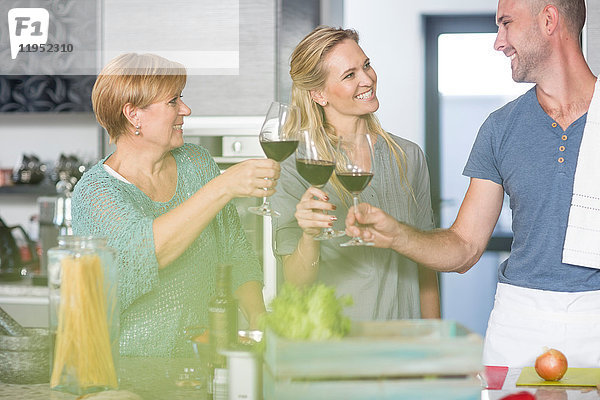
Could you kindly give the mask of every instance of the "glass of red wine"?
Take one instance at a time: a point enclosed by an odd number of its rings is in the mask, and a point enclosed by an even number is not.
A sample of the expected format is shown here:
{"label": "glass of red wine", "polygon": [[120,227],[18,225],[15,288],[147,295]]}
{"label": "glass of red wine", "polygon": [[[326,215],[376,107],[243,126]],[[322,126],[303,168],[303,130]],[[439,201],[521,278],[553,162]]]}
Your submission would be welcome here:
{"label": "glass of red wine", "polygon": [[[352,137],[340,137],[338,143],[337,148],[338,152],[335,172],[338,179],[345,189],[352,193],[354,209],[356,210],[358,205],[358,196],[369,184],[373,176],[373,148],[371,139],[368,134],[357,134]],[[340,246],[371,246],[375,243],[365,241],[359,237],[353,237],[347,242],[340,244]]]}
{"label": "glass of red wine", "polygon": [[[300,130],[298,138],[299,142],[296,152],[296,168],[299,174],[314,187],[323,188],[329,180],[335,168],[335,153],[327,136],[323,127],[319,126],[318,128],[309,128]],[[345,235],[345,231],[339,231],[329,227],[322,230],[323,231],[313,238],[319,240],[325,240],[338,237]]]}
{"label": "glass of red wine", "polygon": [[[298,107],[291,105],[278,102],[272,102],[260,131],[259,139],[262,148],[267,157],[280,163],[294,153],[298,144],[298,140],[297,136],[300,122],[300,112]],[[247,210],[258,215],[276,217],[281,216],[278,212],[271,209],[270,204],[265,196],[262,205],[255,207],[251,207]]]}

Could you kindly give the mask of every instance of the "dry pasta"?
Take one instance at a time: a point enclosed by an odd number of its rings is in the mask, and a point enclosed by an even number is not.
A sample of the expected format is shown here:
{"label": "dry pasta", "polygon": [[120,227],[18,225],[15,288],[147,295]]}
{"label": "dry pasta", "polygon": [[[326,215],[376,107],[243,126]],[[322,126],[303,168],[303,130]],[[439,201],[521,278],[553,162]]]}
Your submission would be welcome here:
{"label": "dry pasta", "polygon": [[[58,322],[54,352],[54,359],[50,384],[52,388],[59,386],[76,386],[82,391],[96,387],[118,388],[118,383],[111,348],[110,336],[107,320],[107,299],[104,287],[104,276],[99,255],[84,255],[80,257],[66,257],[61,260],[61,276],[60,303],[58,313]],[[110,311],[109,320],[114,312],[114,303]]]}

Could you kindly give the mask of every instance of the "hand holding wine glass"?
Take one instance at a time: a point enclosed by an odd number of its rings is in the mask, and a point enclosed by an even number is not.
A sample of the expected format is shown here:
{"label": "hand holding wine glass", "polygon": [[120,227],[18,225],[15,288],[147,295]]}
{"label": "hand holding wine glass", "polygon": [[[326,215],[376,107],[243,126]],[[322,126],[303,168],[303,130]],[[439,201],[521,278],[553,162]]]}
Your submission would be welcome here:
{"label": "hand holding wine glass", "polygon": [[[297,106],[277,102],[272,102],[260,131],[259,139],[261,146],[267,157],[278,162],[281,162],[294,153],[298,143],[297,134],[299,129],[300,117],[300,112]],[[265,196],[262,205],[257,207],[250,207],[248,210],[252,213],[265,216],[278,217],[280,214],[276,211],[271,209],[270,204]]]}
{"label": "hand holding wine glass", "polygon": [[[322,126],[315,128],[309,128],[301,130],[298,138],[299,142],[296,152],[296,167],[299,174],[313,186],[320,189],[324,187],[329,180],[335,168],[335,153]],[[317,240],[325,240],[345,235],[345,231],[338,231],[328,226],[319,234],[313,238]],[[322,224],[331,222],[331,217],[318,216],[324,220],[308,221],[312,223]],[[325,209],[323,209],[323,216],[327,215]]]}
{"label": "hand holding wine glass", "polygon": [[[369,184],[373,176],[373,148],[370,136],[367,134],[357,134],[352,137],[340,137],[338,143],[338,152],[335,172],[338,179],[345,189],[349,191],[353,196],[354,211],[358,210],[358,196]],[[360,237],[353,237],[350,241],[340,244],[344,247],[349,246],[373,246],[372,242],[363,241]]]}

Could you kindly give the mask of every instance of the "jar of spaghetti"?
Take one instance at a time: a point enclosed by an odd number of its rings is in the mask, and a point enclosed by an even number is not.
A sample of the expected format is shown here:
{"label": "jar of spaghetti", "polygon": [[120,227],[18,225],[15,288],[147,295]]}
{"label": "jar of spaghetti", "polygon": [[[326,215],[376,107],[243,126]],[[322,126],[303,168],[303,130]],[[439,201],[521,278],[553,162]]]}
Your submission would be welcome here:
{"label": "jar of spaghetti", "polygon": [[118,281],[115,250],[107,246],[104,238],[75,236],[59,236],[58,246],[48,250],[48,274],[50,317],[49,326],[52,339],[50,354],[51,367],[50,380],[50,388],[79,395],[87,393],[118,388],[117,365],[119,350],[119,311],[117,285]]}

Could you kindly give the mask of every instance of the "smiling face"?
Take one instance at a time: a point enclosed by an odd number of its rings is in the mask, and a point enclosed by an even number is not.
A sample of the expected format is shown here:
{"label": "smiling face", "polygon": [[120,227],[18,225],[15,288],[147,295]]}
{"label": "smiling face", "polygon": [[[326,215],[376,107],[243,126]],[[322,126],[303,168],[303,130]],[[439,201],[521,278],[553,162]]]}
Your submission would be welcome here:
{"label": "smiling face", "polygon": [[375,112],[380,107],[376,94],[377,75],[371,66],[369,60],[357,43],[351,39],[346,39],[335,46],[325,57],[324,63],[327,74],[324,88],[319,91],[315,99],[327,102],[324,108],[326,119],[331,122],[347,117],[355,117]]}
{"label": "smiling face", "polygon": [[528,1],[518,0],[499,0],[497,14],[498,33],[494,45],[495,49],[502,52],[511,59],[512,78],[516,82],[524,82],[537,83],[544,68],[545,61],[550,57],[552,49],[541,28],[537,15],[533,15]]}
{"label": "smiling face", "polygon": [[190,115],[191,111],[189,107],[182,101],[180,94],[176,94],[164,100],[158,101],[142,109],[139,109],[137,117],[141,126],[140,130],[144,139],[148,143],[164,148],[168,151],[183,145],[183,117]]}

